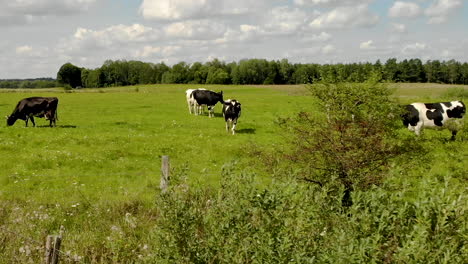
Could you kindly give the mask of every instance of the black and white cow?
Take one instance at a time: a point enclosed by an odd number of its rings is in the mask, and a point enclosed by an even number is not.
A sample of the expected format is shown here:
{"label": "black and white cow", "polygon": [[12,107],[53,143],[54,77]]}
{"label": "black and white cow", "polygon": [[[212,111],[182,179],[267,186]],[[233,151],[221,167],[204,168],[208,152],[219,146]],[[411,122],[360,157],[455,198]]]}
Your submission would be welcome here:
{"label": "black and white cow", "polygon": [[29,118],[35,127],[34,117],[45,117],[45,119],[50,121],[50,126],[56,125],[57,115],[58,98],[54,97],[31,97],[20,100],[13,111],[11,115],[6,117],[8,126],[12,126],[18,119],[25,120],[26,128],[28,125]]}
{"label": "black and white cow", "polygon": [[199,114],[200,110],[200,106],[198,105],[196,101],[192,96],[193,91],[198,90],[207,90],[204,88],[198,88],[196,89],[190,89],[186,90],[186,98],[190,114]]}
{"label": "black and white cow", "polygon": [[222,112],[225,119],[226,125],[226,131],[229,132],[230,127],[233,135],[235,134],[235,130],[237,123],[239,116],[240,118],[241,112],[241,103],[234,99],[229,99],[224,102]]}
{"label": "black and white cow", "polygon": [[214,106],[219,102],[223,103],[223,92],[216,93],[216,92],[208,90],[194,90],[191,95],[192,97],[196,102],[199,106],[206,105],[208,109],[209,113],[209,117],[212,117],[214,114]]}
{"label": "black and white cow", "polygon": [[403,115],[403,123],[410,131],[414,131],[416,135],[420,135],[422,129],[426,127],[447,127],[452,133],[451,139],[454,140],[458,130],[458,125],[453,125],[453,123],[461,120],[455,120],[462,118],[466,112],[466,108],[464,103],[460,101],[450,101],[452,102],[430,103],[414,103],[405,106],[406,111]]}

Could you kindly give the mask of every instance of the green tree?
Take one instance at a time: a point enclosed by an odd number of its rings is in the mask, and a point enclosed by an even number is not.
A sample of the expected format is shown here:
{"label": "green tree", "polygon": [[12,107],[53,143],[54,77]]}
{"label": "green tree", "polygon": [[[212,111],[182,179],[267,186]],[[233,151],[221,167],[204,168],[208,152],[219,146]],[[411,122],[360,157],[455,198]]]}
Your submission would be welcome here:
{"label": "green tree", "polygon": [[448,83],[452,84],[461,83],[461,64],[458,62],[452,59],[452,60],[446,62],[447,68],[448,73],[447,74]]}
{"label": "green tree", "polygon": [[229,83],[229,76],[227,72],[220,68],[210,68],[206,79],[206,84],[225,84]]}
{"label": "green tree", "polygon": [[81,71],[82,69],[70,63],[65,63],[67,64],[62,65],[59,70],[57,74],[57,80],[60,84],[65,85],[69,85],[73,88],[75,88],[79,86],[82,86],[81,75]]}
{"label": "green tree", "polygon": [[391,58],[386,61],[383,71],[384,73],[384,79],[390,82],[394,82],[398,81],[397,78],[399,74],[399,72],[397,60],[396,58]]}
{"label": "green tree", "polygon": [[209,68],[210,67],[199,62],[196,62],[191,65],[189,70],[192,77],[192,83],[197,84],[206,84]]}
{"label": "green tree", "polygon": [[427,78],[427,81],[431,83],[439,83],[443,82],[443,74],[441,65],[440,61],[436,60],[432,60],[434,61],[426,61],[428,62],[424,66]]}

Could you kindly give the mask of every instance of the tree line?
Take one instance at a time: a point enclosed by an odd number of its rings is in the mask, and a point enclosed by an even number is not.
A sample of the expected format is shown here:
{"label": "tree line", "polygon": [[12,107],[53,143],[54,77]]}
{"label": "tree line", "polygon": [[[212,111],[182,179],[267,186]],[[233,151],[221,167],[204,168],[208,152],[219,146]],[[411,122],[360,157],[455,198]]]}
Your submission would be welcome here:
{"label": "tree line", "polygon": [[153,63],[137,61],[115,60],[107,60],[101,67],[94,69],[81,68],[70,63],[62,65],[57,74],[56,84],[53,80],[26,81],[22,80],[0,80],[0,88],[39,88],[61,86],[72,88],[82,87],[91,88],[165,83],[184,84],[296,84],[313,83],[317,81],[338,82],[352,82],[357,83],[365,81],[374,73],[381,73],[382,81],[393,82],[461,84],[468,84],[468,63],[463,63],[453,60],[446,61],[430,60],[423,63],[420,59],[406,59],[398,62],[396,58],[392,58],[383,63],[379,59],[374,63],[367,62],[363,63],[334,64],[296,63],[291,63],[286,59],[279,60],[249,59],[227,63],[217,59],[204,63],[197,62],[190,64],[182,61],[170,67],[164,63]]}
{"label": "tree line", "polygon": [[0,78],[0,88],[26,89],[37,88],[47,88],[56,87],[60,85],[55,79],[51,78],[39,78],[35,79],[9,79],[1,80]]}

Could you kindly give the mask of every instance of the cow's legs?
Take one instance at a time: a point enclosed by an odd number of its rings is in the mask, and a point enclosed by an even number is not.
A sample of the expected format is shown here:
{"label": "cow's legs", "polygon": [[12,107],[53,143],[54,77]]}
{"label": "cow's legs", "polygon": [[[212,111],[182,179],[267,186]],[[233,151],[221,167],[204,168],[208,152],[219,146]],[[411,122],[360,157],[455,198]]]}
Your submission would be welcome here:
{"label": "cow's legs", "polygon": [[229,121],[230,123],[229,119],[227,122],[226,120],[226,132],[229,132]]}
{"label": "cow's legs", "polygon": [[[30,119],[33,125],[33,127],[35,127],[35,123],[34,118],[33,116],[30,116]],[[27,122],[26,125],[27,127]]]}
{"label": "cow's legs", "polygon": [[50,116],[50,127],[56,126],[57,112],[53,111],[52,112]]}
{"label": "cow's legs", "polygon": [[235,133],[236,126],[237,124],[237,120],[235,120],[233,121],[232,132],[233,136]]}
{"label": "cow's legs", "polygon": [[213,106],[207,106],[208,110],[208,114],[210,118],[212,117],[214,110]]}
{"label": "cow's legs", "polygon": [[413,127],[414,131],[417,136],[420,136],[423,126],[423,122],[419,122],[416,124],[417,125]]}
{"label": "cow's legs", "polygon": [[451,141],[454,141],[457,133],[457,131],[452,131]]}

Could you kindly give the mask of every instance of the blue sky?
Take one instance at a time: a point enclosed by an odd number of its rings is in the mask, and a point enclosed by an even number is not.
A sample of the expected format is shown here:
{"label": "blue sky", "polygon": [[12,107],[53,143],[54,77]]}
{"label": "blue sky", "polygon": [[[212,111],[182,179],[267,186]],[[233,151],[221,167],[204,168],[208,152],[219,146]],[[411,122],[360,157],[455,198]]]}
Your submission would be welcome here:
{"label": "blue sky", "polygon": [[68,61],[80,67],[93,68],[100,67],[106,59],[119,60],[136,60],[156,63],[163,62],[170,65],[183,61],[190,63],[197,61],[204,62],[217,58],[227,62],[248,58],[262,58],[273,60],[287,58],[290,62],[309,63],[327,63],[374,62],[379,59],[383,62],[390,58],[419,58],[423,60],[447,60],[468,61],[468,20],[468,3],[464,0],[258,0],[59,0],[0,0],[0,33],[2,37],[0,44],[0,79],[21,78],[55,77],[59,67]]}

